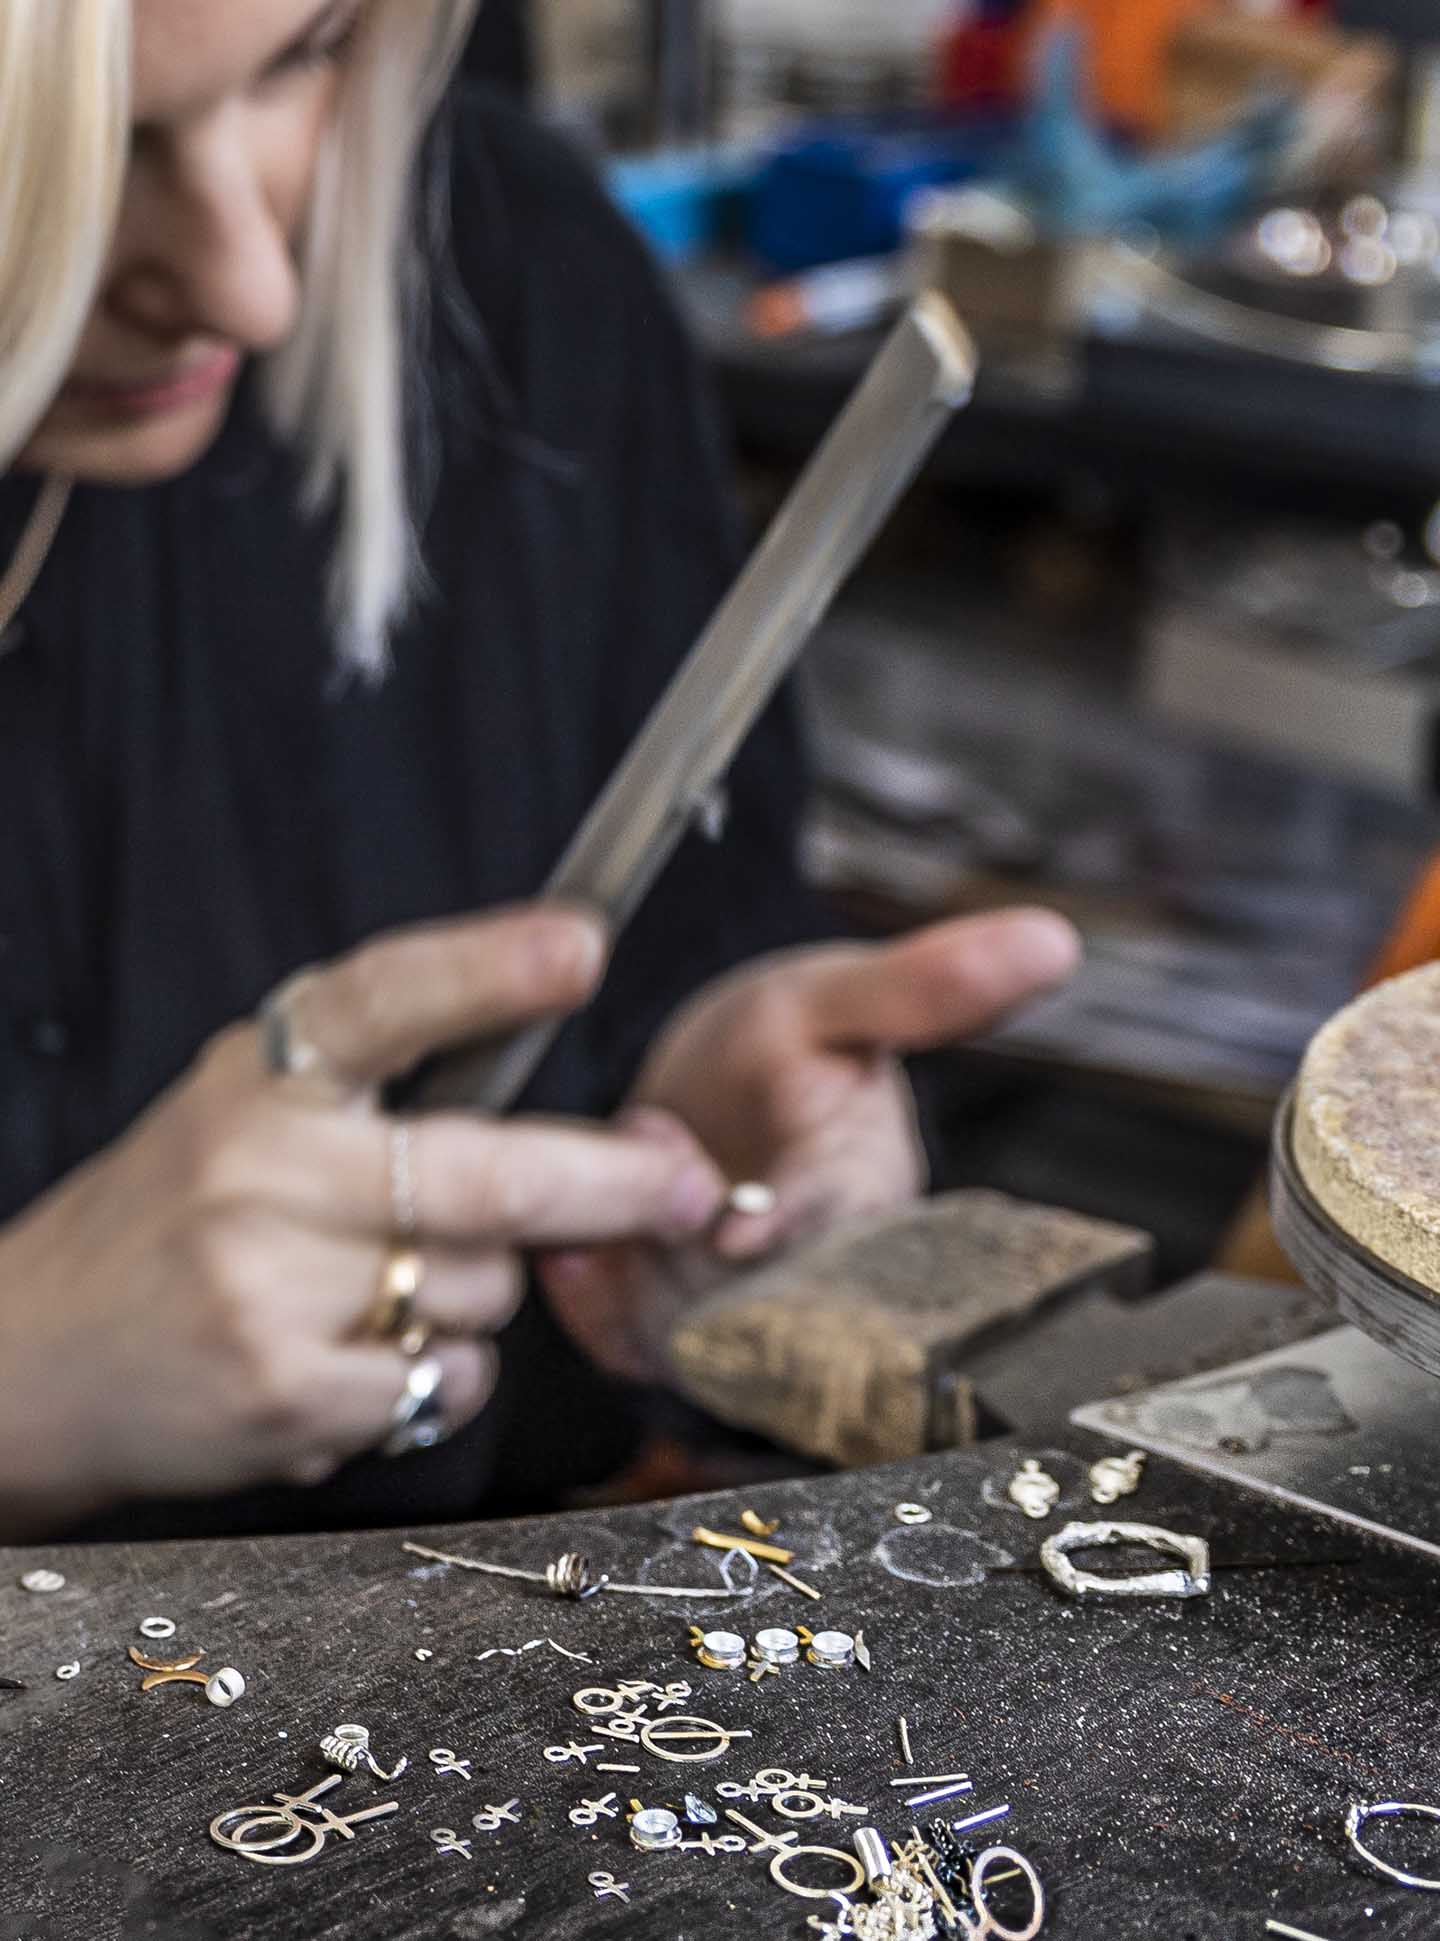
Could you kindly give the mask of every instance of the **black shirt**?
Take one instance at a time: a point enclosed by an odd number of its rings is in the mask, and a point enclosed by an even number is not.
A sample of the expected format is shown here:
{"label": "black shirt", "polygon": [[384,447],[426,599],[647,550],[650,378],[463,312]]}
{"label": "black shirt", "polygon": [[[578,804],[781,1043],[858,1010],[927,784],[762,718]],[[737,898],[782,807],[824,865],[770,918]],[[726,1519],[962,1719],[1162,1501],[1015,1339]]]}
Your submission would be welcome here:
{"label": "black shirt", "polygon": [[[324,606],[330,531],[296,512],[297,473],[244,392],[217,447],[183,481],[145,490],[78,489],[51,558],[0,663],[0,1213],[6,1218],[115,1136],[186,1066],[211,1032],[252,1009],[283,976],[390,927],[533,895],[721,593],[736,560],[723,454],[691,353],[650,260],[575,157],[499,100],[467,95],[446,116],[453,262],[435,267],[432,479],[423,546],[433,588],[395,645],[393,674],[378,688],[341,680]],[[587,1114],[612,1108],[657,1022],[707,977],[808,927],[792,861],[800,776],[788,711],[778,708],[752,739],[735,773],[729,831],[718,846],[690,838],[623,944],[602,998],[562,1037],[525,1104]],[[124,1536],[353,1525],[455,1517],[536,1502],[617,1458],[633,1412],[631,1399],[592,1373],[533,1299],[504,1342],[502,1392],[480,1422],[447,1448],[391,1465],[367,1458],[321,1491],[265,1490],[219,1504],[133,1506],[86,1533]],[[0,482],[0,538],[13,543],[36,489],[20,478]]]}

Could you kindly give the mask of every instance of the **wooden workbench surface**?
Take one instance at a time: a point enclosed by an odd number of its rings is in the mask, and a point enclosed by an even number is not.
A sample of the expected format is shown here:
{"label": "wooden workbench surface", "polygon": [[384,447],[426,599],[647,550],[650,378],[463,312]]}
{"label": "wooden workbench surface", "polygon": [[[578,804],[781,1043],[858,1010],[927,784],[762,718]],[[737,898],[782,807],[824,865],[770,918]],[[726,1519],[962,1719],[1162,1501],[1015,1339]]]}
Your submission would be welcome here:
{"label": "wooden workbench surface", "polygon": [[[1422,1560],[1153,1463],[1138,1496],[1116,1512],[1212,1539],[1215,1592],[1194,1604],[1074,1606],[1032,1570],[1041,1537],[1069,1516],[1099,1516],[1084,1490],[1085,1444],[1043,1453],[1066,1493],[1047,1525],[1027,1522],[1002,1496],[1018,1455],[1005,1446],[767,1491],[759,1502],[824,1598],[811,1604],[766,1574],[748,1607],[604,1595],[578,1607],[533,1588],[419,1563],[394,1534],[0,1553],[0,1671],[28,1687],[0,1698],[0,1938],[159,1936],[174,1941],[303,1936],[362,1941],[469,1941],[494,1935],[670,1941],[769,1936],[809,1941],[809,1904],[777,1890],[764,1857],[634,1852],[620,1820],[579,1831],[568,1810],[614,1787],[656,1805],[771,1766],[820,1775],[898,1839],[909,1817],[897,1803],[896,1715],[909,1717],[918,1772],[974,1774],[974,1808],[1011,1801],[1006,1831],[1046,1879],[1055,1941],[1244,1941],[1274,1915],[1335,1941],[1434,1936],[1440,1903],[1368,1875],[1349,1859],[1341,1824],[1350,1797],[1440,1800],[1440,1688],[1436,1674],[1435,1570]],[[561,1519],[448,1530],[428,1538],[442,1547],[534,1568],[575,1547],[620,1580],[705,1584],[715,1561],[686,1541],[695,1522],[735,1529],[742,1500],[725,1496]],[[327,1802],[343,1811],[394,1798],[402,1807],[296,1869],[262,1867],[217,1849],[206,1834],[213,1815],[325,1777],[316,1742],[338,1721],[367,1723],[383,1764],[408,1753],[411,1769],[392,1785],[350,1776]],[[713,1764],[680,1767],[616,1745],[591,1758],[641,1764],[638,1779],[545,1761],[545,1747],[592,1740],[570,1694],[625,1678],[692,1682],[686,1710],[754,1733]],[[684,1636],[694,1616],[752,1633],[765,1622],[865,1630],[874,1672],[795,1668],[761,1686],[695,1665]],[[149,1614],[176,1620],[174,1642],[142,1647],[164,1657],[205,1646],[205,1667],[238,1666],[250,1688],[233,1710],[216,1710],[193,1684],[143,1694],[125,1652]],[[474,1859],[438,1853],[429,1834],[518,1795],[521,1823],[474,1836]],[[476,1662],[481,1651],[544,1637],[594,1657],[589,1667],[542,1648]],[[51,1563],[69,1579],[62,1593],[37,1597],[18,1588],[22,1571]],[[586,1876],[601,1869],[630,1884],[630,1902],[595,1901]],[[426,1753],[441,1746],[472,1762],[473,1780],[436,1772]],[[801,1838],[846,1847],[855,1822],[820,1821]],[[902,1529],[892,1512],[906,1498],[931,1507],[931,1524]]]}

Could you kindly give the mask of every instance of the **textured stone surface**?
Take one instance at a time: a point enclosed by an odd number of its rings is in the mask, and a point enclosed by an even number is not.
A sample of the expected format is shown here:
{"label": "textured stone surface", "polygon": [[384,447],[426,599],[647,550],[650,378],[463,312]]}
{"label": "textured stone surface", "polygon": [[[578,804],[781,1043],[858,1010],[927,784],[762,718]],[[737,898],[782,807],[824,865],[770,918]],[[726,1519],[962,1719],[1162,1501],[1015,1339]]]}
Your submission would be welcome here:
{"label": "textured stone surface", "polygon": [[1305,1183],[1326,1213],[1361,1245],[1424,1286],[1440,1293],[1440,965],[1431,965],[1383,984],[1342,1011],[1319,1032],[1306,1056],[1299,1081],[1294,1128],[1295,1159]]}

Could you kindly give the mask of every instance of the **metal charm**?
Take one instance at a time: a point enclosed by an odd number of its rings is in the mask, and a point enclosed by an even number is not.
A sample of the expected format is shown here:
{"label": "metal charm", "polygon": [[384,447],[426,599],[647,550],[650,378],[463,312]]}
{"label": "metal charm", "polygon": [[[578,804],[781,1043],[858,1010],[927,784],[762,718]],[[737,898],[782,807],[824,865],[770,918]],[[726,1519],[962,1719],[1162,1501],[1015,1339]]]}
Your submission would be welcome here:
{"label": "metal charm", "polygon": [[[1202,1539],[1173,1533],[1157,1526],[1127,1522],[1071,1523],[1041,1545],[1041,1564],[1061,1591],[1078,1598],[1089,1596],[1132,1598],[1188,1598],[1207,1594],[1210,1589],[1209,1547]],[[1115,1578],[1075,1569],[1068,1554],[1072,1550],[1118,1544],[1142,1545],[1181,1557],[1184,1567]]]}
{"label": "metal charm", "polygon": [[735,1809],[727,1806],[725,1813],[728,1819],[746,1829],[754,1838],[749,1848],[751,1854],[774,1850],[778,1854],[794,1850],[798,1843],[799,1835],[793,1828],[777,1835],[769,1833]]}
{"label": "metal charm", "polygon": [[820,1668],[847,1669],[854,1663],[856,1654],[856,1641],[851,1635],[838,1631],[824,1631],[818,1634],[803,1633],[807,1662]]}
{"label": "metal charm", "polygon": [[603,1751],[605,1747],[598,1743],[579,1745],[573,1740],[562,1746],[551,1746],[544,1749],[543,1756],[548,1763],[563,1765],[578,1761],[582,1765],[586,1765],[591,1754]]}
{"label": "metal charm", "polygon": [[743,1837],[738,1835],[712,1835],[707,1832],[692,1840],[681,1840],[675,1851],[700,1851],[710,1856],[718,1854],[744,1854],[747,1850],[747,1844]]}
{"label": "metal charm", "polygon": [[612,1872],[596,1871],[588,1875],[588,1884],[592,1887],[596,1900],[602,1900],[608,1897],[614,1897],[628,1904],[629,1900],[629,1884],[617,1882]]}
{"label": "metal charm", "polygon": [[1140,1484],[1146,1459],[1145,1452],[1135,1450],[1124,1456],[1111,1456],[1103,1458],[1092,1465],[1089,1471],[1092,1498],[1098,1505],[1108,1505],[1136,1493]]}
{"label": "metal charm", "polygon": [[704,1632],[697,1626],[692,1626],[689,1634],[691,1644],[700,1663],[709,1668],[724,1670],[744,1669],[747,1653],[746,1642],[740,1634],[724,1630]]}
{"label": "metal charm", "polygon": [[223,1667],[205,1680],[204,1687],[206,1696],[210,1703],[222,1709],[227,1709],[243,1697],[247,1688],[245,1679],[239,1671],[232,1667]]}
{"label": "metal charm", "polygon": [[65,1589],[66,1579],[62,1574],[54,1570],[41,1568],[26,1572],[19,1580],[22,1588],[29,1593],[39,1595],[53,1594]]}
{"label": "metal charm", "polygon": [[519,1824],[519,1808],[521,1803],[518,1796],[511,1799],[503,1805],[486,1805],[473,1816],[471,1823],[475,1831],[489,1833],[498,1831],[503,1824]]}
{"label": "metal charm", "polygon": [[[865,1884],[865,1871],[860,1862],[850,1853],[822,1846],[794,1847],[785,1853],[775,1853],[770,1864],[770,1874],[776,1884],[796,1897],[824,1900],[832,1898],[836,1893],[851,1893]],[[849,1877],[844,1887],[819,1889],[801,1886],[788,1878],[785,1868],[792,1859],[801,1856],[816,1856],[836,1861],[847,1870]]]}
{"label": "metal charm", "polygon": [[817,1793],[807,1790],[792,1789],[770,1796],[770,1805],[777,1814],[786,1819],[804,1821],[827,1816],[837,1820],[846,1815],[864,1818],[871,1809],[865,1807],[852,1805],[841,1800],[825,1799]]}
{"label": "metal charm", "polygon": [[632,1844],[640,1850],[649,1851],[665,1850],[679,1845],[683,1836],[678,1817],[666,1808],[641,1809],[630,1817],[629,1830]]}
{"label": "metal charm", "polygon": [[[217,1816],[209,1825],[210,1836],[216,1844],[260,1865],[304,1865],[319,1856],[331,1834],[351,1841],[354,1826],[398,1812],[399,1802],[389,1802],[367,1808],[353,1815],[339,1816],[317,1802],[342,1781],[342,1776],[336,1773],[299,1795],[273,1794],[274,1805],[242,1806]],[[298,1852],[282,1852],[305,1835],[312,1844]],[[268,1828],[279,1828],[278,1834],[258,1840],[251,1836]]]}
{"label": "metal charm", "polygon": [[456,1773],[467,1781],[472,1780],[471,1761],[458,1759],[455,1753],[450,1749],[441,1747],[430,1750],[428,1757],[440,1774]]}
{"label": "metal charm", "polygon": [[402,1757],[395,1767],[387,1772],[376,1761],[370,1748],[370,1733],[368,1727],[358,1724],[340,1724],[320,1742],[320,1751],[327,1764],[342,1772],[353,1773],[365,1764],[377,1779],[388,1783],[400,1777],[408,1767],[408,1757]]}
{"label": "metal charm", "polygon": [[207,1688],[210,1682],[210,1675],[194,1669],[203,1657],[204,1652],[195,1652],[175,1661],[160,1661],[147,1656],[131,1645],[127,1650],[132,1663],[151,1674],[142,1681],[141,1692],[147,1692],[172,1683],[183,1682],[195,1683]]}
{"label": "metal charm", "polygon": [[1008,1486],[1007,1495],[1029,1519],[1042,1520],[1052,1511],[1062,1491],[1059,1482],[1045,1471],[1039,1461],[1033,1458],[1026,1460]]}
{"label": "metal charm", "polygon": [[1374,1871],[1408,1888],[1428,1892],[1440,1892],[1440,1880],[1407,1873],[1382,1860],[1363,1844],[1359,1834],[1371,1818],[1419,1818],[1440,1822],[1440,1808],[1425,1804],[1390,1801],[1371,1803],[1356,1801],[1351,1804],[1346,1814],[1345,1828],[1347,1839],[1360,1858]]}
{"label": "metal charm", "polygon": [[431,1830],[430,1837],[440,1854],[457,1854],[468,1860],[473,1859],[473,1842],[468,1839],[463,1839],[451,1828],[436,1828]]}
{"label": "metal charm", "polygon": [[579,1552],[567,1552],[545,1568],[545,1582],[550,1591],[558,1597],[579,1601],[587,1600],[602,1591],[609,1580],[606,1575],[592,1576],[589,1560]]}
{"label": "metal charm", "polygon": [[802,1640],[795,1631],[780,1626],[761,1630],[754,1636],[753,1649],[756,1658],[777,1666],[788,1666],[798,1662]]}
{"label": "metal charm", "polygon": [[[707,1763],[723,1756],[736,1740],[754,1736],[749,1730],[735,1730],[696,1716],[679,1715],[671,1720],[649,1721],[640,1728],[640,1741],[654,1756],[676,1763]],[[703,1749],[694,1751],[671,1751],[668,1745],[683,1740],[696,1740],[708,1742]]]}
{"label": "metal charm", "polygon": [[619,1817],[619,1807],[615,1804],[618,1795],[611,1791],[598,1800],[582,1800],[581,1804],[569,1812],[570,1824],[582,1827],[594,1827],[602,1817],[608,1819]]}

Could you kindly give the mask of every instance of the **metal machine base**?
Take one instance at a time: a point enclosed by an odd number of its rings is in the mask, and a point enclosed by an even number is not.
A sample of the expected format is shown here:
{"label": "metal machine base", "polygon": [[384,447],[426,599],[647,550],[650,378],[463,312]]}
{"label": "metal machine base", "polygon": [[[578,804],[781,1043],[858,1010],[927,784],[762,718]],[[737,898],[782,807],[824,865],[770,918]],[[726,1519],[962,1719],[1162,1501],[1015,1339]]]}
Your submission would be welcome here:
{"label": "metal machine base", "polygon": [[1290,1347],[1143,1393],[1081,1407],[1070,1418],[1077,1425],[1440,1558],[1440,1382],[1351,1327],[1341,1327]]}

